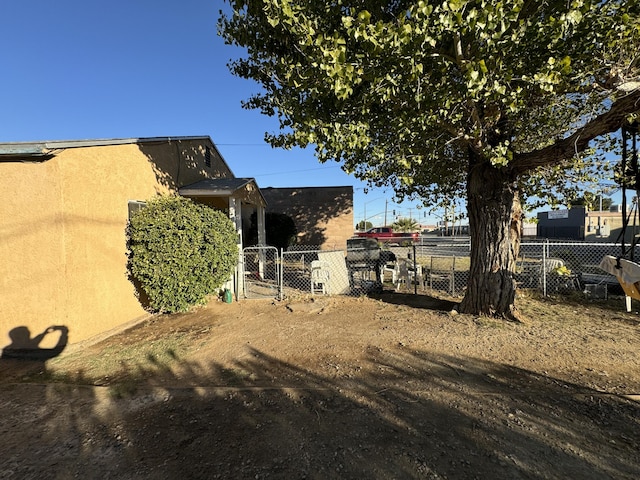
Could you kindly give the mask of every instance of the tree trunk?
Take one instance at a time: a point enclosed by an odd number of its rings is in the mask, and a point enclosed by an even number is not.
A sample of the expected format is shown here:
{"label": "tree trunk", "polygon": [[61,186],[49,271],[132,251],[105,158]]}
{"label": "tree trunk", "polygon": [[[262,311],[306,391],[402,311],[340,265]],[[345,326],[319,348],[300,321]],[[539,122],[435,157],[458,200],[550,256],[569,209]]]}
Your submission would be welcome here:
{"label": "tree trunk", "polygon": [[465,296],[459,307],[461,313],[484,315],[494,315],[512,319],[517,318],[515,312],[515,299],[516,287],[514,275],[520,237],[521,208],[515,183],[506,169],[499,169],[492,166],[487,162],[472,162],[467,184],[469,226],[471,239],[471,257],[469,277]]}

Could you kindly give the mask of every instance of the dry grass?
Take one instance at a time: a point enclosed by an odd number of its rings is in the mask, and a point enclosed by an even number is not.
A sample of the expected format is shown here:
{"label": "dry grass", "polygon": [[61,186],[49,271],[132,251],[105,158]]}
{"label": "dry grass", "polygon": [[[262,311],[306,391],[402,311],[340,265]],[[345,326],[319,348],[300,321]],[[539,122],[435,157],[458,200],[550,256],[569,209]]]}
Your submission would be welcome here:
{"label": "dry grass", "polygon": [[109,345],[103,348],[92,348],[56,358],[50,361],[45,375],[47,381],[66,383],[77,383],[99,385],[109,385],[123,381],[132,382],[138,382],[169,370],[193,349],[197,348],[199,335],[189,332],[176,331],[158,338],[149,338],[130,343],[130,339],[123,336],[121,342],[113,343],[114,338],[109,340]]}

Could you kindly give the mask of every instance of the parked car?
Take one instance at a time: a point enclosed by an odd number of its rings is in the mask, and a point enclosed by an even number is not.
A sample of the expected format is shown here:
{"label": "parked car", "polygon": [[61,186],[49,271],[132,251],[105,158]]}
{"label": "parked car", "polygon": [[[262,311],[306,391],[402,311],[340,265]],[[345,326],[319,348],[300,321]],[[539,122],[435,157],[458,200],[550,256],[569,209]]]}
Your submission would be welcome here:
{"label": "parked car", "polygon": [[406,242],[415,242],[419,240],[419,233],[415,232],[394,232],[391,227],[375,227],[363,232],[357,232],[356,237],[372,238],[382,243],[396,243],[400,244]]}

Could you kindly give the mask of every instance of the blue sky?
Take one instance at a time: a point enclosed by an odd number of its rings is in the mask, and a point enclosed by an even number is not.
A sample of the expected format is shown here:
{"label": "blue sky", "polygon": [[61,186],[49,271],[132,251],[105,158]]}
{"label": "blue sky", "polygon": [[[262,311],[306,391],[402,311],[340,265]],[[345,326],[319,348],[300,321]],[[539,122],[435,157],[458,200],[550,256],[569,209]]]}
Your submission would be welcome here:
{"label": "blue sky", "polygon": [[372,188],[343,172],[337,163],[319,164],[311,149],[286,151],[269,147],[263,140],[265,131],[276,132],[277,120],[241,108],[241,101],[258,91],[258,84],[231,76],[226,65],[230,60],[244,54],[241,50],[225,45],[217,33],[218,11],[229,7],[220,0],[115,0],[99,2],[90,0],[4,0],[0,6],[0,142],[205,135],[211,136],[237,177],[254,177],[261,187],[339,186],[350,185],[354,187],[354,221],[361,221],[365,216],[376,225],[383,225],[386,201],[388,224],[393,221],[391,213],[414,218],[425,224],[434,224],[440,219],[435,215],[424,217],[426,211],[417,209],[418,202],[393,203],[393,190]]}
{"label": "blue sky", "polygon": [[282,187],[348,185],[354,186],[354,219],[359,222],[365,215],[376,224],[384,223],[385,200],[389,210],[406,216],[419,214],[421,223],[434,223],[438,218],[424,218],[414,202],[392,205],[393,190],[372,189],[342,171],[337,163],[319,164],[311,149],[289,151],[272,149],[263,141],[264,131],[275,132],[278,127],[276,120],[241,108],[240,102],[258,90],[258,84],[231,76],[225,64],[244,52],[225,45],[217,33],[218,10],[228,7],[220,0],[116,0],[98,2],[89,0],[5,0],[0,7],[0,66],[0,142],[205,135],[211,136],[237,177],[255,177],[261,187]]}

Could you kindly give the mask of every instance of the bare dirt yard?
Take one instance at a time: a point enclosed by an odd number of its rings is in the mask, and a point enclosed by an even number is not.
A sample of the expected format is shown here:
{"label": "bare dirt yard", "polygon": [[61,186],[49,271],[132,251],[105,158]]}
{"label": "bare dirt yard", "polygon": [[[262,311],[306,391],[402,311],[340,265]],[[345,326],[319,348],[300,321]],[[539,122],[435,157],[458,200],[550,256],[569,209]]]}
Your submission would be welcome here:
{"label": "bare dirt yard", "polygon": [[637,312],[625,313],[623,299],[607,303],[588,303],[584,300],[519,298],[523,324],[450,313],[454,304],[446,299],[387,292],[376,298],[315,297],[286,301],[256,300],[227,304],[215,301],[190,314],[153,317],[128,330],[94,345],[75,346],[44,366],[2,365],[0,385],[0,478],[5,479],[608,479],[639,479],[640,473],[640,320]]}

